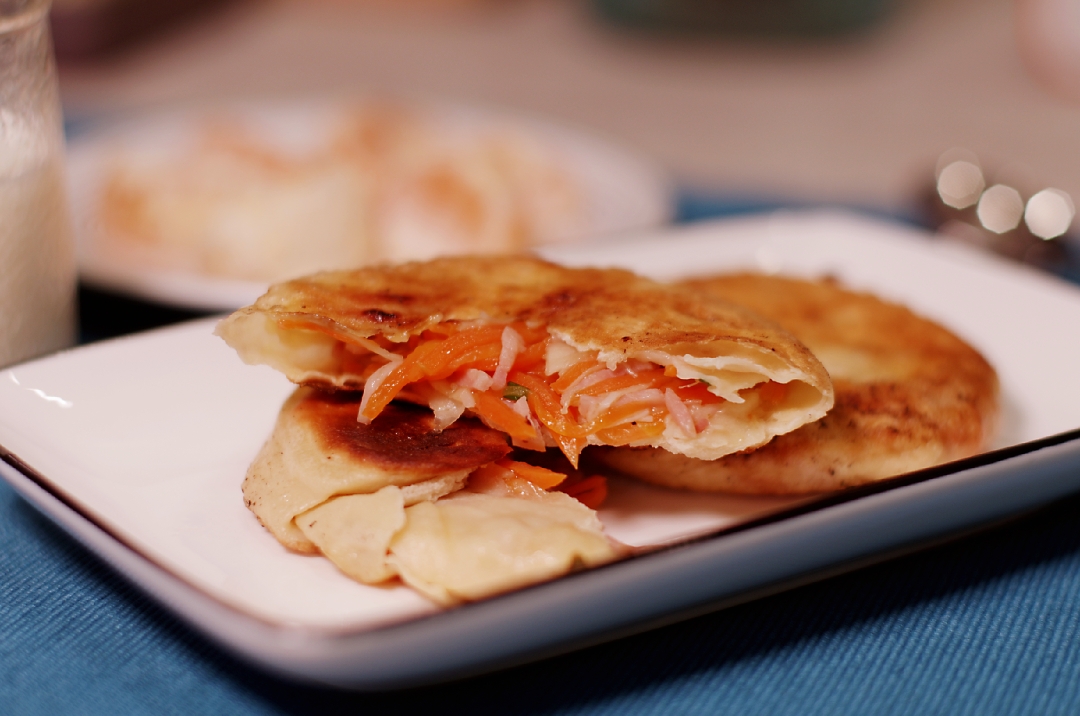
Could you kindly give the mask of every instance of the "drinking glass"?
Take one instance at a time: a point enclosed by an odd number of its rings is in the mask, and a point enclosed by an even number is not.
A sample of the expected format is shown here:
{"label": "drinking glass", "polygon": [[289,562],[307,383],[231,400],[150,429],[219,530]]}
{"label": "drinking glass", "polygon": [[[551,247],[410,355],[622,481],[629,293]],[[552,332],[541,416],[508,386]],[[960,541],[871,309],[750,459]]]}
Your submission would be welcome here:
{"label": "drinking glass", "polygon": [[75,337],[75,262],[71,227],[64,190],[62,121],[54,60],[48,25],[49,0],[0,0],[0,367],[71,345]]}

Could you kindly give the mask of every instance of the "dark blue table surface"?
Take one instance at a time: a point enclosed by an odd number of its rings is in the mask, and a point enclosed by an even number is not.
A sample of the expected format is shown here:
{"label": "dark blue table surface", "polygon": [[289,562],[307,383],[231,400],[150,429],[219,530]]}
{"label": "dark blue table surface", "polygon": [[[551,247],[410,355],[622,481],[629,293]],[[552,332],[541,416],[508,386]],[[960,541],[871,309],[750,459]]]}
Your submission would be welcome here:
{"label": "dark blue table surface", "polygon": [[[0,714],[376,714],[380,713],[667,714],[1080,714],[1080,496],[1008,523],[929,550],[707,616],[541,662],[451,684],[382,694],[354,694],[284,682],[239,662],[173,618],[0,484]],[[685,194],[683,219],[769,207],[768,203],[720,202]],[[114,300],[91,293],[90,303]],[[162,321],[185,316],[166,312]]]}

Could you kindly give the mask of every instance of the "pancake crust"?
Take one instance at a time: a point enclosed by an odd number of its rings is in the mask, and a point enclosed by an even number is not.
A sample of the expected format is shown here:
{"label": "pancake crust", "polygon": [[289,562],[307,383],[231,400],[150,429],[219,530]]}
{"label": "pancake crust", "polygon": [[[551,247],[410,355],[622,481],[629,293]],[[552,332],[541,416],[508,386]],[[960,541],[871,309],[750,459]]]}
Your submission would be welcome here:
{"label": "pancake crust", "polygon": [[510,449],[503,435],[474,420],[460,420],[440,431],[434,430],[434,418],[430,410],[407,403],[393,403],[375,420],[368,424],[359,423],[356,418],[360,396],[354,392],[297,391],[303,397],[295,403],[293,418],[309,430],[328,460],[345,460],[355,470],[362,464],[367,470],[384,471],[388,474],[411,475],[421,480],[488,463],[508,454]]}
{"label": "pancake crust", "polygon": [[518,477],[517,493],[500,476],[465,484],[473,470],[510,454],[504,434],[465,418],[436,433],[433,414],[420,406],[394,403],[367,425],[355,420],[360,397],[354,393],[326,393],[302,386],[284,405],[274,431],[251,467],[243,485],[246,504],[269,531],[288,549],[326,556],[342,573],[363,584],[379,584],[397,578],[440,604],[450,605],[556,577],[577,567],[610,561],[622,554],[618,545],[606,537],[595,511],[565,493],[546,491]]}
{"label": "pancake crust", "polygon": [[[611,367],[633,358],[678,367],[678,377],[693,379],[705,374],[728,403],[710,427],[690,436],[665,434],[649,443],[680,453],[711,458],[752,447],[822,416],[832,403],[832,387],[825,369],[806,347],[772,323],[728,302],[683,288],[659,283],[622,270],[564,267],[528,256],[467,256],[319,274],[275,285],[258,301],[223,320],[216,331],[248,363],[270,365],[297,383],[325,388],[362,389],[365,377],[350,373],[350,350],[379,352],[374,337],[400,344],[445,321],[521,322],[547,328],[548,333],[580,351],[598,351],[598,360]],[[777,404],[759,409],[739,396],[739,391],[770,381],[793,387]]]}
{"label": "pancake crust", "polygon": [[989,447],[998,419],[998,382],[994,370],[978,352],[944,328],[901,307],[867,294],[848,291],[831,281],[809,281],[773,276],[741,274],[685,281],[684,285],[744,305],[788,329],[819,357],[833,378],[837,403],[824,418],[780,437],[757,449],[710,461],[695,460],[652,449],[603,449],[595,454],[601,461],[624,472],[661,485],[697,490],[765,494],[794,494],[826,491],[874,481],[975,454]]}
{"label": "pancake crust", "polygon": [[[584,350],[601,350],[603,359],[624,360],[627,356],[653,350],[712,357],[718,344],[732,344],[766,357],[775,356],[811,376],[810,382],[828,383],[818,363],[805,347],[744,309],[615,269],[568,268],[528,256],[465,256],[336,272],[325,272],[275,285],[253,305],[235,313],[220,324],[218,331],[247,361],[254,348],[240,328],[255,315],[284,320],[294,316],[329,326],[342,336],[369,338],[379,335],[399,343],[441,322],[483,320],[499,323],[521,321],[547,325],[551,333]],[[278,368],[291,377],[288,365]],[[315,378],[297,382],[319,383]]]}
{"label": "pancake crust", "polygon": [[293,518],[335,496],[373,493],[387,486],[401,487],[406,504],[433,499],[459,489],[470,472],[511,452],[504,435],[472,419],[463,419],[439,432],[434,431],[431,411],[409,404],[393,404],[369,425],[356,422],[360,395],[346,392],[328,393],[301,387],[284,404],[273,432],[248,470],[243,486],[245,502],[269,531],[290,549],[312,553],[316,548],[294,524]]}

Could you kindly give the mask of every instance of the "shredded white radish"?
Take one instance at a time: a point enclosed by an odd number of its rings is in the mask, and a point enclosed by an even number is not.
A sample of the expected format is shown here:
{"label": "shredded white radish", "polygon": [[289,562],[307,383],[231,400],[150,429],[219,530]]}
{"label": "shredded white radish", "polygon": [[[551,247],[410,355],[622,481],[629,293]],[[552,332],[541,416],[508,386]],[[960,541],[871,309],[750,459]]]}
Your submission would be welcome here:
{"label": "shredded white radish", "polygon": [[[350,336],[350,341],[354,341],[359,346],[389,361],[393,361],[396,358],[399,362],[402,358],[383,348],[374,341],[369,339]],[[356,353],[352,344],[346,342],[345,347],[351,352]]]}
{"label": "shredded white radish", "polygon": [[601,401],[600,398],[586,395],[581,397],[578,405],[580,417],[584,423],[590,423],[601,411],[599,407]]}
{"label": "shredded white radish", "polygon": [[668,409],[669,413],[679,427],[687,437],[695,437],[698,433],[694,419],[690,411],[680,398],[676,394],[672,389],[669,388],[664,391],[665,404]]}
{"label": "shredded white radish", "polygon": [[624,418],[619,424],[636,423],[650,423],[654,421],[653,413],[648,409],[642,409]]}
{"label": "shredded white radish", "polygon": [[524,417],[536,432],[537,438],[524,439],[514,438],[513,443],[515,446],[535,450],[544,450],[546,446],[545,440],[543,438],[544,430],[541,424],[529,406],[526,397],[522,397],[517,400],[511,402],[511,406],[514,412]]}
{"label": "shredded white radish", "polygon": [[644,389],[639,385],[629,387],[616,391],[612,391],[601,396],[597,396],[594,401],[587,400],[590,396],[580,396],[579,409],[587,421],[591,421],[623,400],[626,396],[640,392]]}
{"label": "shredded white radish", "polygon": [[403,361],[403,357],[394,354],[390,354],[389,362],[372,373],[366,380],[357,418],[357,421],[363,424],[367,424],[371,422],[363,413],[371,397],[394,369]]}
{"label": "shredded white radish", "polygon": [[457,384],[467,388],[481,391],[485,391],[492,387],[492,377],[484,372],[474,368],[469,368],[457,382]]}
{"label": "shredded white radish", "polygon": [[627,373],[634,374],[636,375],[653,369],[659,366],[656,364],[634,358],[630,358],[623,365]]}
{"label": "shredded white radish", "polygon": [[598,366],[594,369],[591,369],[586,371],[580,376],[568,387],[568,391],[571,390],[578,391],[607,379],[616,377],[617,375],[614,371]]}
{"label": "shredded white radish", "polygon": [[512,327],[506,326],[502,333],[502,343],[499,361],[496,370],[492,376],[490,389],[497,390],[502,390],[506,385],[507,376],[521,350],[525,347],[523,338]]}
{"label": "shredded white radish", "polygon": [[620,405],[632,403],[638,403],[660,405],[665,404],[665,393],[655,388],[633,390],[622,395],[613,403],[613,407]]}
{"label": "shredded white radish", "polygon": [[611,378],[617,375],[612,371],[598,365],[585,371],[572,382],[562,394],[561,399],[562,411],[565,413],[578,392],[594,384],[606,379]]}
{"label": "shredded white radish", "polygon": [[515,413],[516,413],[527,419],[530,417],[532,412],[525,397],[522,397],[517,400],[512,402],[512,407]]}
{"label": "shredded white radish", "polygon": [[712,416],[721,410],[721,406],[715,404],[709,405],[704,405],[694,402],[688,406],[694,418],[695,427],[699,433],[705,430],[710,426]]}
{"label": "shredded white radish", "polygon": [[558,338],[553,337],[549,340],[545,353],[545,375],[551,375],[564,372],[573,365],[587,358],[587,354],[579,351]]}
{"label": "shredded white radish", "polygon": [[475,407],[475,399],[472,390],[458,386],[453,386],[448,396],[465,406],[465,408],[470,409]]}
{"label": "shredded white radish", "polygon": [[451,398],[444,396],[436,396],[430,399],[429,404],[434,413],[434,430],[439,433],[445,428],[455,422],[464,412],[465,406],[459,402]]}
{"label": "shredded white radish", "polygon": [[460,403],[467,409],[475,406],[475,402],[472,391],[468,388],[445,380],[434,380],[429,383],[430,387],[442,395]]}

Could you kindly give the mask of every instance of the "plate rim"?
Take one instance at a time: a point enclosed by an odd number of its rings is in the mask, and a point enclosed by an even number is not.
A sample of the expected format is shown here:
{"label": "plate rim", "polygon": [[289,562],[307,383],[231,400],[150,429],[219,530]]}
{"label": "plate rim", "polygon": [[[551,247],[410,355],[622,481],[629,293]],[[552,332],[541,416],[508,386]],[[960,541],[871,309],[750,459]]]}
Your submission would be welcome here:
{"label": "plate rim", "polygon": [[[116,533],[0,444],[0,475],[26,502],[103,561],[107,567],[165,606],[172,614],[236,656],[269,671],[294,680],[373,691],[437,683],[522,664],[697,616],[889,559],[897,554],[918,550],[1042,506],[1080,490],[1080,432],[1080,428],[830,494],[746,522],[580,572],[473,603],[370,628],[335,630],[267,621],[214,597],[170,570]],[[1004,470],[1004,480],[1028,479],[1030,474],[1012,467],[1027,462],[1027,467],[1052,471],[1053,475],[1072,473],[1072,480],[1043,479],[1035,492],[1028,483],[1022,501],[980,502],[962,520],[950,515],[944,528],[940,524],[907,526],[901,534],[863,546],[841,557],[817,554],[808,568],[777,574],[707,596],[691,595],[616,619],[596,629],[572,629],[573,634],[533,635],[530,641],[446,659],[415,663],[398,653],[389,670],[369,653],[388,642],[409,656],[418,644],[447,647],[448,642],[458,645],[463,626],[537,613],[539,605],[550,609],[552,595],[571,602],[584,591],[610,592],[612,582],[637,595],[641,579],[629,573],[672,572],[681,563],[715,562],[725,551],[740,556],[741,549],[723,550],[735,538],[747,543],[785,542],[784,537],[802,540],[820,530],[834,530],[858,521],[859,508],[890,515],[889,499],[921,487],[956,497],[994,485],[985,473]],[[605,589],[588,590],[590,583],[608,581]],[[942,496],[931,496],[931,503],[940,507]],[[856,517],[842,514],[854,508]]]}

